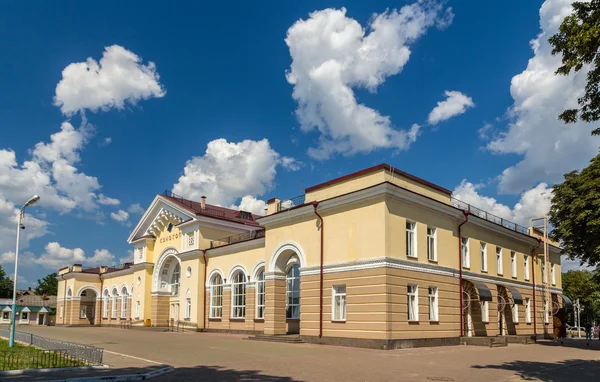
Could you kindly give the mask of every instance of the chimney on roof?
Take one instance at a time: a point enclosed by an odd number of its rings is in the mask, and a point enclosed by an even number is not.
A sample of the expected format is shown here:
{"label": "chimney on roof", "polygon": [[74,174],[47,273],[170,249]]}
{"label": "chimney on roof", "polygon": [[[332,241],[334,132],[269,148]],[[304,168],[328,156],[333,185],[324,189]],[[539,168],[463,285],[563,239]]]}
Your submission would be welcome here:
{"label": "chimney on roof", "polygon": [[28,287],[28,291],[31,291],[31,287]]}
{"label": "chimney on roof", "polygon": [[201,209],[205,209],[206,207],[206,196],[201,196]]}

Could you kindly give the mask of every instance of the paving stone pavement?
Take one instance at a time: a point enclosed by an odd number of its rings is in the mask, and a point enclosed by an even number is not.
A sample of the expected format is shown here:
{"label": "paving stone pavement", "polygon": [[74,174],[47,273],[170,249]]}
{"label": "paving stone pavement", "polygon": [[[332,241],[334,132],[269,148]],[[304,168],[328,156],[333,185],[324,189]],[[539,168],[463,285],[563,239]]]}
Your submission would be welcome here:
{"label": "paving stone pavement", "polygon": [[246,336],[214,333],[173,333],[98,327],[90,328],[42,327],[28,327],[21,330],[48,337],[98,346],[105,349],[104,362],[111,366],[110,370],[95,373],[115,373],[118,368],[125,374],[135,373],[160,364],[175,366],[175,371],[152,379],[159,381],[229,381],[250,380],[273,381],[483,381],[590,381],[600,380],[600,340],[591,341],[589,349],[585,340],[565,340],[563,345],[550,341],[544,341],[534,345],[511,345],[507,347],[491,348],[459,346],[411,349],[389,351],[303,344],[285,344],[242,340]]}

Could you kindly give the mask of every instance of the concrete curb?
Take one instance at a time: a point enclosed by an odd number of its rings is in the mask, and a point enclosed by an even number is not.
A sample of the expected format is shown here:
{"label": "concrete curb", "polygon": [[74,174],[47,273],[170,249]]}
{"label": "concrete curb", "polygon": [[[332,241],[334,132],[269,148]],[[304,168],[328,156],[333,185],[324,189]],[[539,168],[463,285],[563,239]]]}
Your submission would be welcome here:
{"label": "concrete curb", "polygon": [[55,372],[64,371],[80,371],[101,369],[105,369],[109,368],[108,365],[103,365],[99,366],[86,366],[80,367],[58,368],[52,368],[30,369],[10,370],[4,371],[0,371],[0,376],[10,376],[26,374],[35,373]]}
{"label": "concrete curb", "polygon": [[123,375],[104,376],[94,377],[81,377],[61,379],[50,380],[49,382],[76,382],[99,381],[112,381],[116,382],[129,381],[138,381],[150,379],[157,376],[173,371],[174,367],[170,366],[166,366],[161,368],[144,373]]}

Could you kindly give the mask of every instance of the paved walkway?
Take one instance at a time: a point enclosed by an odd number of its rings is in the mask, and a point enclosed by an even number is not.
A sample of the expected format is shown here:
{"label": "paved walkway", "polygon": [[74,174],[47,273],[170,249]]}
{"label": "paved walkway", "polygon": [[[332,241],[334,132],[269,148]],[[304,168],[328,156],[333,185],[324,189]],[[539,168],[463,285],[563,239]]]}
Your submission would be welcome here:
{"label": "paved walkway", "polygon": [[105,349],[104,361],[113,368],[122,368],[126,375],[161,363],[175,366],[175,371],[156,378],[161,381],[232,381],[246,380],[279,381],[481,381],[487,382],[528,380],[541,381],[596,381],[600,375],[600,340],[593,341],[589,350],[583,340],[566,340],[564,346],[551,342],[534,345],[513,345],[501,348],[466,347],[460,346],[384,351],[328,346],[269,343],[243,340],[244,336],[212,333],[175,333],[105,328],[28,327],[26,331],[53,338],[99,346]]}

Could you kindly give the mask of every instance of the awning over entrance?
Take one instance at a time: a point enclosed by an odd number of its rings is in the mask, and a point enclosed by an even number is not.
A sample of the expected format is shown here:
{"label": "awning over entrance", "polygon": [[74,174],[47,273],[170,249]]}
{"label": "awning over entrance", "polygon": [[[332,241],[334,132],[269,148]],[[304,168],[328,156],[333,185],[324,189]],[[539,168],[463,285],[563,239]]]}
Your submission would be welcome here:
{"label": "awning over entrance", "polygon": [[568,296],[562,295],[562,298],[564,303],[565,309],[573,309],[573,305],[572,301],[567,297]]}
{"label": "awning over entrance", "polygon": [[516,288],[508,286],[505,288],[508,289],[512,295],[514,303],[520,305],[524,304],[523,303],[523,299],[522,296],[519,291]]}
{"label": "awning over entrance", "polygon": [[490,289],[483,283],[477,281],[469,280],[475,287],[478,291],[480,299],[480,301],[492,301],[492,295]]}

